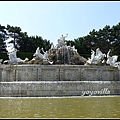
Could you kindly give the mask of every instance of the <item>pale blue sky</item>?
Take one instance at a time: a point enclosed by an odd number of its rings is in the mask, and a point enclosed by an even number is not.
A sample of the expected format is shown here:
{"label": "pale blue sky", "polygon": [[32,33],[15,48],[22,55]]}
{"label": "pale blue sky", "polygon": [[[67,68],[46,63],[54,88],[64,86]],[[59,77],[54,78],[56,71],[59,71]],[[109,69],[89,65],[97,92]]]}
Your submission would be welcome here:
{"label": "pale blue sky", "polygon": [[99,1],[89,1],[91,2],[85,1],[56,1],[49,1],[51,2],[45,1],[9,1],[0,1],[0,24],[4,26],[8,26],[6,25],[8,24],[12,26],[16,26],[21,28],[23,32],[27,32],[29,37],[30,36],[35,35],[41,36],[44,40],[45,39],[49,40],[55,44],[57,43],[57,40],[62,34],[65,35],[68,33],[68,38],[67,36],[66,40],[73,40],[79,37],[82,37],[87,35],[91,31],[94,29],[97,30],[101,29],[107,25],[110,25],[111,28],[113,25],[117,25],[120,20],[120,2],[118,1],[105,1],[107,2]]}

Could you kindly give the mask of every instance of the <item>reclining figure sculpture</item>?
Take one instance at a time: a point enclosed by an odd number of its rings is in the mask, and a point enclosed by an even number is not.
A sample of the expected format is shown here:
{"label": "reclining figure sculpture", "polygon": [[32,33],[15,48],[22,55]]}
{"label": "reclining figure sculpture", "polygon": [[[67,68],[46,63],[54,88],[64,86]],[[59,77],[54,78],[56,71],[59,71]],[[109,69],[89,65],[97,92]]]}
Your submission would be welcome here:
{"label": "reclining figure sculpture", "polygon": [[106,63],[110,65],[110,66],[117,67],[118,67],[118,62],[116,62],[118,58],[118,56],[117,55],[111,56],[109,55],[111,51],[111,50],[110,48],[107,54],[107,59]]}
{"label": "reclining figure sculpture", "polygon": [[101,64],[105,62],[104,57],[106,57],[106,55],[101,52],[99,48],[96,49],[96,53],[95,55],[95,51],[91,50],[91,58],[88,58],[88,59],[85,64],[85,65],[89,64],[92,65],[92,64],[96,65]]}

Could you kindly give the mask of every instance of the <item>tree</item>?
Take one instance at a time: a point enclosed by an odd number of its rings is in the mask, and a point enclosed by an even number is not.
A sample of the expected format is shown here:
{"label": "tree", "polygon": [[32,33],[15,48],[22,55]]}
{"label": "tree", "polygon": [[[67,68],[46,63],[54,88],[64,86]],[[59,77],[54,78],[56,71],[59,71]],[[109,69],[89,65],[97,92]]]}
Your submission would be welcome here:
{"label": "tree", "polygon": [[29,42],[29,36],[28,38],[27,32],[20,32],[19,35],[19,39],[17,41],[18,45],[20,46],[19,51],[24,52],[28,52],[28,48],[30,47],[30,42],[29,44],[30,40]]}
{"label": "tree", "polygon": [[5,29],[7,29],[9,34],[7,34],[14,38],[14,41],[13,42],[15,47],[17,47],[15,43],[15,42],[19,37],[20,32],[21,34],[21,28],[16,26],[15,27],[8,25],[7,24],[7,28]]}
{"label": "tree", "polygon": [[6,37],[5,37],[7,33],[6,34],[6,29],[4,25],[3,27],[0,23],[0,49],[1,51],[5,50],[4,46],[5,48],[4,44],[6,44],[4,42]]}

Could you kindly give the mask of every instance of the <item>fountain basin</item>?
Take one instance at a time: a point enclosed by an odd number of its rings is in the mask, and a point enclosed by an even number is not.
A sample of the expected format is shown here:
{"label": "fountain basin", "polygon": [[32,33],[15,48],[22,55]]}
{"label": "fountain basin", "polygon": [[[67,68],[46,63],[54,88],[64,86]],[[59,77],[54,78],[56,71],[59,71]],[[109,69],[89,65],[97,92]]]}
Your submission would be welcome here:
{"label": "fountain basin", "polygon": [[29,65],[25,64],[27,65],[1,65],[0,68],[0,97],[29,97],[39,97],[46,96],[44,97],[51,96],[76,96],[89,95],[93,96],[95,95],[99,96],[106,95],[120,95],[120,70],[118,70],[118,68],[107,66],[96,66],[76,65]]}

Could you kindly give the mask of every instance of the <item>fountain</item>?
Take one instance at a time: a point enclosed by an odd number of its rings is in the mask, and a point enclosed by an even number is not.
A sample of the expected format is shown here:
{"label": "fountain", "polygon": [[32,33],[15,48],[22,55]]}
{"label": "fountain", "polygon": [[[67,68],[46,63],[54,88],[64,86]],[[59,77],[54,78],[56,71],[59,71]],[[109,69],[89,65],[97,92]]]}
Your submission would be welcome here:
{"label": "fountain", "polygon": [[[13,96],[24,97],[31,97],[54,96],[82,96],[83,92],[87,94],[88,95],[90,95],[96,91],[97,94],[92,94],[92,96],[95,95],[101,96],[104,95],[119,95],[120,93],[120,88],[119,90],[120,82],[120,77],[119,62],[115,62],[117,61],[117,57],[112,56],[109,56],[110,51],[108,51],[107,56],[107,61],[105,61],[105,59],[106,55],[101,52],[99,48],[96,49],[96,54],[92,49],[91,52],[91,58],[88,58],[88,60],[79,54],[75,48],[75,46],[67,46],[65,38],[69,35],[68,34],[65,36],[62,35],[58,41],[57,39],[58,43],[55,47],[53,43],[51,47],[48,51],[44,51],[44,49],[38,47],[33,55],[33,59],[31,61],[27,58],[24,60],[17,58],[16,53],[17,51],[13,44],[11,43],[12,39],[10,41],[10,39],[6,41],[6,49],[8,52],[9,60],[5,60],[2,65],[1,63],[0,66],[0,96],[3,97]],[[100,94],[99,95],[100,91],[106,89],[108,90],[108,92]]]}

